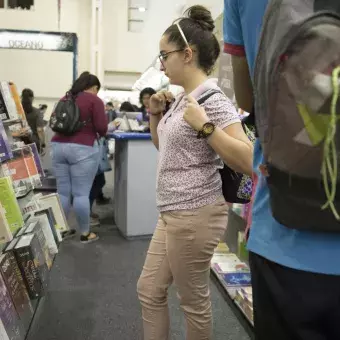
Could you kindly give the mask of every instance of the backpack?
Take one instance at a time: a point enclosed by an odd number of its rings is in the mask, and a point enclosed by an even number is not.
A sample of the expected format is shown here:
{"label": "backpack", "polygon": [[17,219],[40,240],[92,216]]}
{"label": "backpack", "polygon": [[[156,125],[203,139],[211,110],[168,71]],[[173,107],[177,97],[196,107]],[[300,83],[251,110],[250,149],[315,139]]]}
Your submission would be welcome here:
{"label": "backpack", "polygon": [[[220,169],[220,173],[222,181],[222,189],[223,195],[227,203],[234,203],[245,204],[250,202],[252,194],[252,180],[250,176],[243,174],[237,172],[233,170],[228,166],[224,163],[224,168]],[[200,106],[209,98],[213,95],[217,93],[223,93],[218,90],[212,90],[202,97],[197,101]],[[242,123],[243,128],[249,139],[253,142],[255,141],[255,137],[253,133],[246,125]]]}
{"label": "backpack", "polygon": [[269,189],[271,207],[274,218],[280,223],[290,228],[318,232],[340,232],[340,102],[339,97],[340,89],[340,0],[271,0],[268,5],[264,19],[254,74],[256,128],[264,155],[263,169]]}
{"label": "backpack", "polygon": [[80,111],[75,99],[76,98],[70,95],[65,96],[67,97],[58,102],[50,118],[49,125],[51,129],[55,132],[66,136],[70,136],[81,130],[89,122],[85,121],[84,122],[80,121]]}

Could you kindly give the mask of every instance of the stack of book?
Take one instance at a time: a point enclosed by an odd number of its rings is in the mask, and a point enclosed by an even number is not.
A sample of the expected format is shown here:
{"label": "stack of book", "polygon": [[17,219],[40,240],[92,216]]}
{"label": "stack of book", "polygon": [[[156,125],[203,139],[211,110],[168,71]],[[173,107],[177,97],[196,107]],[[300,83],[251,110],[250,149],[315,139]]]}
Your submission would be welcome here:
{"label": "stack of book", "polygon": [[[230,297],[242,311],[251,323],[253,321],[252,306],[252,297],[251,276],[248,264],[240,259],[237,255],[230,252],[225,242],[221,242],[217,248],[211,262],[211,268],[222,285]],[[239,252],[244,256],[243,249]],[[243,244],[243,238],[241,243]]]}

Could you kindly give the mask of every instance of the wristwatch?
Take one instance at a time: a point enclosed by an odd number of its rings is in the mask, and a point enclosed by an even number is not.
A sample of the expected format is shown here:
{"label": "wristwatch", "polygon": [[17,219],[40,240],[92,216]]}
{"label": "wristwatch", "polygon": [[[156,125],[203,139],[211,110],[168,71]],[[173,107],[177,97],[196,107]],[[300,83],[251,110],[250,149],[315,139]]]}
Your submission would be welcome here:
{"label": "wristwatch", "polygon": [[197,137],[198,139],[207,138],[214,132],[216,127],[214,123],[210,122],[208,122],[204,124],[202,128],[198,133]]}

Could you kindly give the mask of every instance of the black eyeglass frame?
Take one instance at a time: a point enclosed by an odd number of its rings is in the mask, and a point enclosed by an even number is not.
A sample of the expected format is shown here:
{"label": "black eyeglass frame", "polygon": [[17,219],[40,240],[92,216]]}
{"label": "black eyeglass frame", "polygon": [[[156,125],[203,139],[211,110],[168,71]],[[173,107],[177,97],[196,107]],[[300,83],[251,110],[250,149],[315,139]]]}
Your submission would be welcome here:
{"label": "black eyeglass frame", "polygon": [[158,59],[159,59],[163,67],[165,67],[165,66],[163,62],[167,60],[165,59],[170,55],[174,53],[182,52],[186,49],[185,48],[183,49],[179,49],[171,51],[165,53],[161,53],[158,55]]}

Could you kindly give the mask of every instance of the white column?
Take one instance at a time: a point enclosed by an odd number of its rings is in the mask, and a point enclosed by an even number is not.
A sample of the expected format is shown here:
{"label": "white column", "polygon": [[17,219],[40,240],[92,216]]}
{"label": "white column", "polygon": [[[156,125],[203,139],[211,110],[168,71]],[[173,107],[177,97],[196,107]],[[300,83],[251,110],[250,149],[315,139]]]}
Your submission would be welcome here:
{"label": "white column", "polygon": [[103,22],[103,0],[92,0],[91,23],[90,41],[91,41],[90,51],[91,55],[91,67],[90,72],[98,76],[102,83],[104,80],[103,55],[102,33],[103,29],[102,30]]}
{"label": "white column", "polygon": [[104,83],[104,72],[103,61],[104,57],[103,48],[103,0],[97,0],[97,75],[102,83]]}

